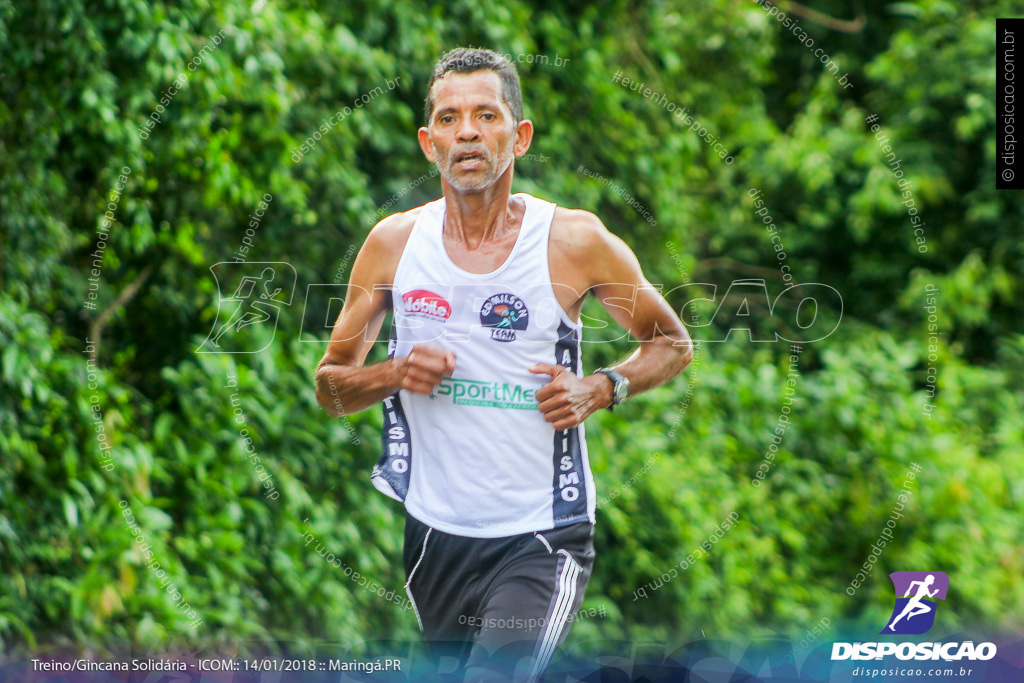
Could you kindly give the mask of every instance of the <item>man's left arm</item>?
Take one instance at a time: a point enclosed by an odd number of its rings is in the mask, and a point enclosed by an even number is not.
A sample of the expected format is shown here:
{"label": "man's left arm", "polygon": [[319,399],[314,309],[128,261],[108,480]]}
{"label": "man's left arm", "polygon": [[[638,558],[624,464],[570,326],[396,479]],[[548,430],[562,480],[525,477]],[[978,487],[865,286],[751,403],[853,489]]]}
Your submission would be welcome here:
{"label": "man's left arm", "polygon": [[[585,214],[577,222],[573,243],[576,248],[573,263],[581,275],[579,279],[601,302],[610,315],[641,343],[627,359],[609,367],[629,380],[630,397],[670,381],[686,368],[693,356],[693,345],[686,328],[663,297],[646,279],[634,253],[620,238],[609,232],[593,214]],[[580,379],[561,365],[538,364],[530,368],[532,372],[552,375],[552,381],[536,392],[539,408],[555,429],[567,429],[578,425],[595,412],[611,405],[613,398],[613,381],[603,373],[593,374]]]}

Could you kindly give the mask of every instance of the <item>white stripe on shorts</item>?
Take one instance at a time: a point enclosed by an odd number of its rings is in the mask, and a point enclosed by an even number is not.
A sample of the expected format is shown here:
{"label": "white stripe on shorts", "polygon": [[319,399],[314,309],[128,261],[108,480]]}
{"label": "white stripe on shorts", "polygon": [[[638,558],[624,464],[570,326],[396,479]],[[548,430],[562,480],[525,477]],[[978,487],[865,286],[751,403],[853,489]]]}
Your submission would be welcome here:
{"label": "white stripe on shorts", "polygon": [[417,570],[424,558],[427,547],[428,540],[433,529],[428,527],[424,540],[420,556],[410,573],[407,581],[405,584],[405,588],[408,595],[421,632],[424,630],[422,620],[411,589],[411,582]]}
{"label": "white stripe on shorts", "polygon": [[577,581],[582,569],[568,551],[561,549],[557,552],[565,557],[565,563],[558,581],[558,594],[548,623],[541,640],[536,662],[534,668],[534,674],[545,670],[558,644],[561,635],[572,611],[577,589]]}

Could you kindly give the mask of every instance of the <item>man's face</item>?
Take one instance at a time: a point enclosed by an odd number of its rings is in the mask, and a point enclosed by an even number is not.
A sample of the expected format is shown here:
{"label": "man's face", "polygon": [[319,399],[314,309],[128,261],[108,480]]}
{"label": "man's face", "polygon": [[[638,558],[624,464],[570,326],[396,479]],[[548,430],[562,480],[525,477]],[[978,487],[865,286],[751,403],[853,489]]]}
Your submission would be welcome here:
{"label": "man's face", "polygon": [[436,164],[444,179],[457,190],[467,192],[484,190],[494,184],[509,168],[514,157],[526,152],[532,128],[525,120],[515,127],[512,113],[502,98],[501,76],[489,69],[470,73],[451,73],[433,83],[434,107],[428,126],[419,130],[419,141],[427,158]]}

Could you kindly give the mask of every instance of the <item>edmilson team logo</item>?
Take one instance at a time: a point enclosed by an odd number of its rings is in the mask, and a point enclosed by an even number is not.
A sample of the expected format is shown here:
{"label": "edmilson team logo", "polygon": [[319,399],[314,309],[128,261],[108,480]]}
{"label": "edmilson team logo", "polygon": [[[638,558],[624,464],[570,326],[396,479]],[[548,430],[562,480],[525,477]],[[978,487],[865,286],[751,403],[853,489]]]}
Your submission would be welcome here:
{"label": "edmilson team logo", "polygon": [[451,315],[451,306],[448,301],[441,296],[431,291],[417,288],[402,295],[405,311],[408,315],[442,321],[449,319]]}
{"label": "edmilson team logo", "polygon": [[525,303],[518,297],[510,293],[500,293],[487,298],[480,311],[480,319],[483,326],[491,328],[491,339],[503,342],[510,342],[516,340],[516,331],[527,330],[529,313]]}
{"label": "edmilson team logo", "polygon": [[880,633],[912,635],[925,633],[933,626],[938,600],[945,600],[949,584],[949,578],[945,573],[937,571],[925,572],[901,571],[889,574],[895,589],[895,605],[887,625]]}

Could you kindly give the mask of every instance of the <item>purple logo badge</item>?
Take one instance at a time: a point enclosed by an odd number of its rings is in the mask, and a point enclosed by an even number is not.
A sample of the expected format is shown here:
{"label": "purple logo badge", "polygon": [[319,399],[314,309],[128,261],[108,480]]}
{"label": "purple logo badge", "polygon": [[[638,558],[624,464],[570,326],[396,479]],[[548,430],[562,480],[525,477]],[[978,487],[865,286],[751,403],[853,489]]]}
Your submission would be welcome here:
{"label": "purple logo badge", "polygon": [[926,633],[933,625],[938,600],[945,600],[950,580],[945,573],[937,571],[924,572],[916,571],[900,571],[889,574],[893,583],[895,592],[895,605],[887,626],[879,633],[913,635]]}

